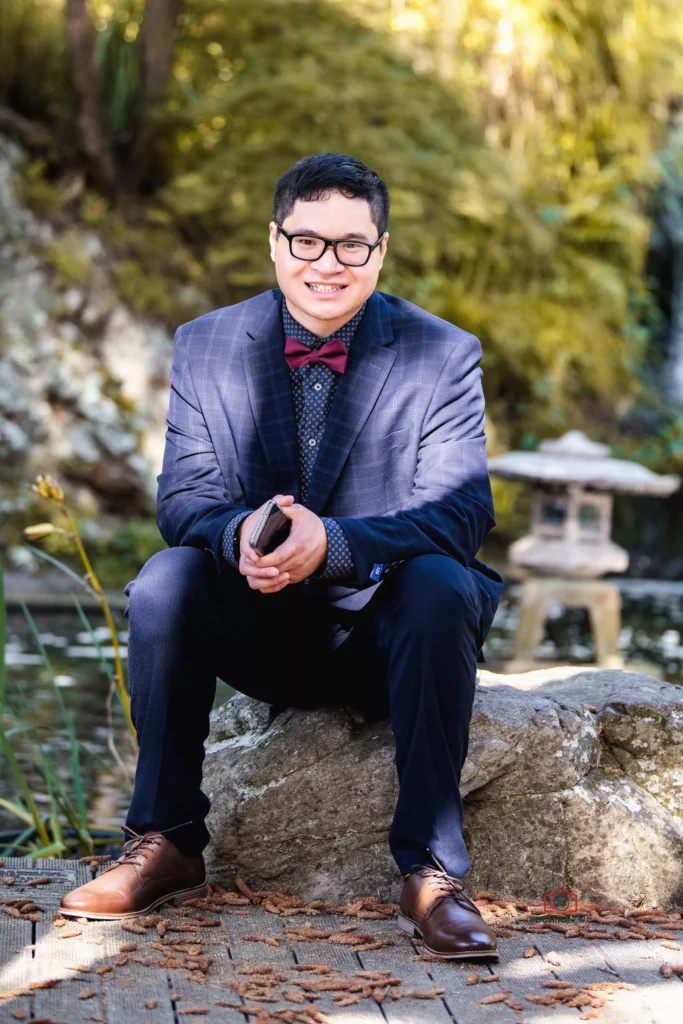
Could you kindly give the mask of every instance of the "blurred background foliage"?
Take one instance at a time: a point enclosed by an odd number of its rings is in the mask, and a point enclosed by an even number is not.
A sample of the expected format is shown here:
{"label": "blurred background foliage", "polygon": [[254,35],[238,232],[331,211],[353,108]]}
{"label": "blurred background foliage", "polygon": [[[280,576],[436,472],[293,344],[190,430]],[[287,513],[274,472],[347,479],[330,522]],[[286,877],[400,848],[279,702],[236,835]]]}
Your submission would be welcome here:
{"label": "blurred background foliage", "polygon": [[[509,447],[534,447],[539,439],[576,426],[659,469],[679,470],[683,459],[683,419],[669,412],[656,383],[666,357],[651,345],[662,319],[646,269],[653,204],[662,175],[656,154],[671,144],[671,99],[683,91],[683,11],[678,0],[403,0],[191,0],[180,5],[171,72],[162,104],[152,111],[154,138],[139,172],[134,139],[143,101],[138,55],[146,13],[144,0],[90,0],[107,144],[116,166],[116,187],[101,189],[83,152],[66,42],[64,0],[4,0],[0,12],[0,103],[46,128],[54,144],[41,149],[25,172],[25,195],[39,211],[65,225],[72,219],[94,227],[110,250],[119,294],[138,312],[172,326],[217,305],[232,303],[274,285],[265,234],[276,177],[305,153],[329,150],[351,153],[370,164],[389,184],[392,200],[390,253],[380,285],[479,335],[483,343],[490,454]],[[59,273],[77,278],[89,269],[75,264],[63,239],[51,256]],[[498,506],[512,533],[521,503],[503,485]],[[73,189],[72,174],[85,166],[87,188]],[[680,147],[672,164],[680,169]]]}

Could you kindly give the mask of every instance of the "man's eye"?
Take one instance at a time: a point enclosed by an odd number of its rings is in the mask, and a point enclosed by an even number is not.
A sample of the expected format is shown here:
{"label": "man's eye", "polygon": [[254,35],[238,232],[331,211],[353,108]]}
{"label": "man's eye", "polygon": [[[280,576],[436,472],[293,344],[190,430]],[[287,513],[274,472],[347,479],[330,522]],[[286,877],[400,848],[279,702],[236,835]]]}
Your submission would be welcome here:
{"label": "man's eye", "polygon": [[343,246],[343,251],[347,252],[351,252],[356,251],[360,248],[360,244],[352,242],[345,242]]}
{"label": "man's eye", "polygon": [[300,236],[296,238],[296,243],[304,247],[310,247],[315,246],[318,240],[313,238]]}

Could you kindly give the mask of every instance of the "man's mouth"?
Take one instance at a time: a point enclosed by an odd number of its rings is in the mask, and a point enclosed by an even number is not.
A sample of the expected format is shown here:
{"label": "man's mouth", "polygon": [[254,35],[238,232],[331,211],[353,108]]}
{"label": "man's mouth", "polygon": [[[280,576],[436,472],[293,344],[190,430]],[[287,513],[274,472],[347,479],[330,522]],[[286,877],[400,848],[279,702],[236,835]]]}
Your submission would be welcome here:
{"label": "man's mouth", "polygon": [[305,282],[308,288],[313,291],[319,293],[329,293],[338,292],[346,288],[348,285],[340,285],[322,284],[307,282]]}

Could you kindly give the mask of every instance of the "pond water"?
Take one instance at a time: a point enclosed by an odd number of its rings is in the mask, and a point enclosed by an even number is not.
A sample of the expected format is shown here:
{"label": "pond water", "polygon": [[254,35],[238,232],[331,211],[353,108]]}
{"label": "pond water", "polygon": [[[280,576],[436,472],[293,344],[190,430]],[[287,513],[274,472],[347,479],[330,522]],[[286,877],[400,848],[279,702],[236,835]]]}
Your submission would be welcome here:
{"label": "pond water", "polygon": [[[98,662],[98,652],[75,612],[34,610],[34,618],[43,643],[49,655],[63,700],[74,715],[77,734],[85,748],[82,754],[84,786],[92,827],[106,831],[118,830],[125,817],[129,795],[111,772],[113,759],[108,747],[108,733],[105,706],[109,684]],[[622,593],[623,608],[620,647],[627,666],[655,665],[668,681],[683,683],[683,582],[627,579],[615,579]],[[6,655],[8,679],[8,704],[22,720],[22,702],[34,721],[44,747],[61,778],[68,784],[70,777],[68,740],[54,728],[60,721],[58,702],[24,616],[18,611],[8,612],[8,643]],[[537,652],[540,659],[578,664],[593,661],[594,651],[586,614],[580,609],[567,609],[552,607],[543,642]],[[517,620],[519,584],[508,584],[485,647],[486,669],[499,671],[512,653],[512,640]],[[132,776],[134,759],[123,714],[116,701],[114,709],[114,741]],[[39,807],[49,807],[39,774],[32,769],[30,759],[17,741],[18,757],[30,780]],[[114,657],[110,637],[101,615],[88,613],[96,636],[109,660]],[[128,636],[126,618],[118,611],[114,616],[124,658]],[[9,834],[22,824],[0,808],[0,833]],[[0,763],[0,790],[4,796],[16,795],[5,764]],[[233,691],[219,680],[214,707],[227,700]],[[5,839],[0,835],[0,853]]]}
{"label": "pond water", "polygon": [[[92,829],[118,833],[125,816],[129,794],[111,770],[114,760],[108,746],[109,733],[106,710],[109,683],[101,667],[97,647],[74,611],[44,611],[34,609],[32,615],[55,674],[55,681],[67,709],[73,712],[76,733],[84,748],[81,754],[83,785]],[[71,792],[70,744],[63,730],[58,700],[29,626],[22,612],[9,609],[8,613],[6,654],[8,705],[22,724],[30,718],[35,725],[44,750],[67,789]],[[135,759],[123,711],[115,699],[112,714],[114,743],[132,779]],[[39,809],[49,811],[49,800],[30,756],[18,738],[12,742],[18,759],[28,778]],[[88,618],[105,657],[113,665],[114,652],[109,631],[101,614],[89,610]],[[0,807],[0,854],[9,834],[23,828],[22,822]],[[124,665],[127,652],[127,621],[121,612],[113,612]],[[13,799],[17,794],[6,764],[0,761],[0,794]],[[219,680],[214,707],[226,701],[234,691]]]}

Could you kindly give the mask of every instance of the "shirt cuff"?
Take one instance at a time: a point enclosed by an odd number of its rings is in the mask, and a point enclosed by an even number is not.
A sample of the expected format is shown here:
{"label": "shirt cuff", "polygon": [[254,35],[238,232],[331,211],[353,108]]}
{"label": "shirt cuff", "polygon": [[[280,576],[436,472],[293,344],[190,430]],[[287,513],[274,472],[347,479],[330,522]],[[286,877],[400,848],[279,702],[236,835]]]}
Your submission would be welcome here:
{"label": "shirt cuff", "polygon": [[236,535],[239,524],[247,517],[251,514],[251,511],[246,511],[233,516],[225,528],[222,539],[222,551],[225,561],[234,568],[239,568],[239,548]]}
{"label": "shirt cuff", "polygon": [[309,578],[338,582],[349,581],[355,577],[355,568],[351,549],[344,531],[335,519],[331,517],[321,517],[327,534],[327,558]]}

